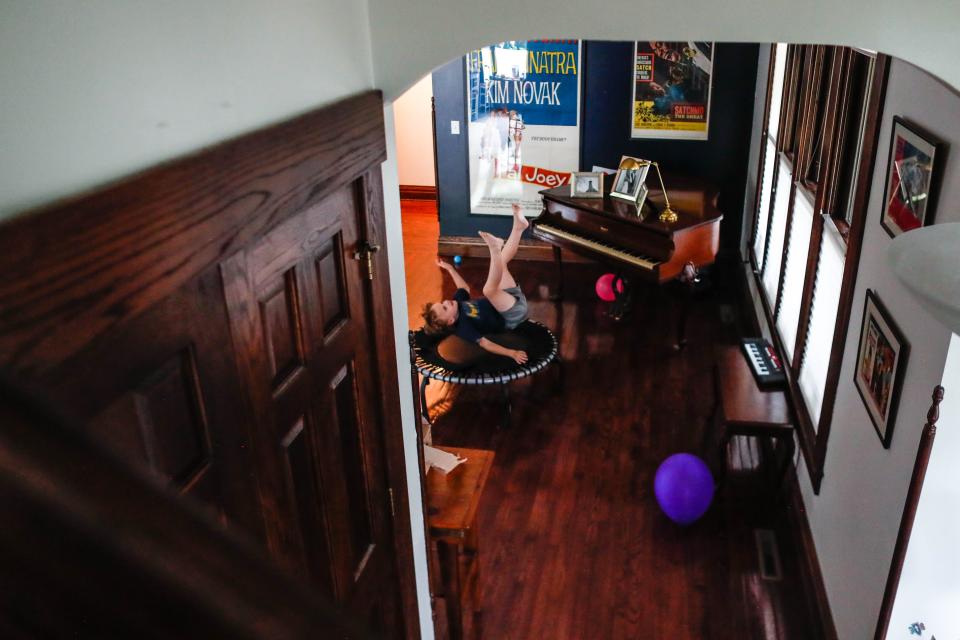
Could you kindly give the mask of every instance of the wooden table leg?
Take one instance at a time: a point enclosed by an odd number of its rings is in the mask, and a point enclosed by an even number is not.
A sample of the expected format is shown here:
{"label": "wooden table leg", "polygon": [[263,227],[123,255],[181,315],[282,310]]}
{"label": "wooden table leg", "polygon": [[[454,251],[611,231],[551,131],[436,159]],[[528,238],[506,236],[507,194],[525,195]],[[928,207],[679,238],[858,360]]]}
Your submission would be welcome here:
{"label": "wooden table leg", "polygon": [[778,473],[778,484],[777,495],[782,497],[786,479],[795,451],[795,443],[792,433],[778,440],[785,440],[785,450],[781,455],[782,459],[779,466]]}
{"label": "wooden table leg", "polygon": [[446,607],[448,634],[449,640],[463,640],[461,581],[459,563],[459,544],[437,539],[437,548],[440,561],[441,577],[443,583],[444,597]]}

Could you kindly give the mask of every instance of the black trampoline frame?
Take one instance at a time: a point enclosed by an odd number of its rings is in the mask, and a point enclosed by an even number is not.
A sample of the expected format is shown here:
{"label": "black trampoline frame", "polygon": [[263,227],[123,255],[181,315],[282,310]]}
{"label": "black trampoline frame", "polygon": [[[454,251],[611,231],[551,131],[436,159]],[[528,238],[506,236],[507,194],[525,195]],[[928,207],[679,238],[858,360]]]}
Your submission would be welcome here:
{"label": "black trampoline frame", "polygon": [[515,363],[510,367],[498,372],[479,372],[471,374],[469,370],[455,371],[424,358],[424,347],[418,342],[418,338],[426,335],[422,329],[409,332],[409,342],[411,350],[412,365],[421,377],[419,392],[421,414],[429,424],[433,425],[426,399],[426,389],[431,379],[454,384],[477,385],[501,384],[504,403],[504,426],[509,426],[512,412],[512,404],[509,391],[509,383],[535,374],[543,370],[552,363],[556,363],[558,367],[562,366],[557,338],[545,325],[533,320],[523,322],[540,328],[551,339],[549,352],[523,365]]}

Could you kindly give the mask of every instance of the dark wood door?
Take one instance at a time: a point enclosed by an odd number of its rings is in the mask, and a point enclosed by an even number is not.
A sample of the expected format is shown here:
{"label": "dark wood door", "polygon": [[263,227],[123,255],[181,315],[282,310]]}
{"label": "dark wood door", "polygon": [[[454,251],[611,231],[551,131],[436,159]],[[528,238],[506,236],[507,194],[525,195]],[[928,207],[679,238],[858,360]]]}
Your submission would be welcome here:
{"label": "dark wood door", "polygon": [[372,328],[368,265],[364,255],[362,181],[342,188],[288,220],[221,264],[228,315],[239,367],[251,397],[255,424],[255,443],[261,475],[267,541],[272,553],[292,570],[300,572],[352,612],[362,616],[381,632],[398,633],[397,584],[391,534],[391,498],[387,484]]}
{"label": "dark wood door", "polygon": [[197,499],[235,534],[251,533],[283,567],[335,598],[343,611],[391,633],[419,636],[411,535],[386,256],[381,250],[373,262],[383,273],[368,281],[364,263],[352,259],[364,239],[385,246],[380,164],[386,159],[382,98],[377,92],[367,92],[147,171],[110,186],[0,224],[0,366],[114,450],[127,466],[143,468],[181,496]]}
{"label": "dark wood door", "polygon": [[87,347],[46,375],[40,385],[53,404],[84,425],[86,430],[131,465],[145,469],[180,494],[200,500],[225,526],[238,527],[257,538],[263,538],[263,527],[253,479],[248,417],[241,402],[242,388],[229,345],[230,338],[219,271],[214,266],[137,317],[91,342]]}

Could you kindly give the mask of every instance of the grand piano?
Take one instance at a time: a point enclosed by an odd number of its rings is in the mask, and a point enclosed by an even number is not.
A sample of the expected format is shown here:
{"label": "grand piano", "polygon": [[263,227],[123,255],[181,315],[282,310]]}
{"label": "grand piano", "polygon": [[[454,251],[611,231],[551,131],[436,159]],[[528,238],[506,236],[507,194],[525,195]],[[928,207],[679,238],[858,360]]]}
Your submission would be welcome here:
{"label": "grand piano", "polygon": [[[544,211],[531,223],[533,236],[553,245],[558,277],[557,293],[562,293],[561,247],[609,265],[627,282],[627,293],[614,306],[613,316],[619,320],[628,309],[633,283],[640,282],[662,284],[676,280],[691,284],[696,280],[700,268],[714,263],[719,247],[720,222],[723,216],[717,207],[718,191],[701,179],[691,177],[665,176],[671,208],[679,215],[674,223],[660,222],[659,215],[666,205],[661,191],[648,183],[649,193],[644,205],[639,208],[629,202],[610,197],[608,187],[602,198],[575,198],[570,196],[570,187],[566,186],[540,191]],[[677,344],[683,345],[683,325]]]}

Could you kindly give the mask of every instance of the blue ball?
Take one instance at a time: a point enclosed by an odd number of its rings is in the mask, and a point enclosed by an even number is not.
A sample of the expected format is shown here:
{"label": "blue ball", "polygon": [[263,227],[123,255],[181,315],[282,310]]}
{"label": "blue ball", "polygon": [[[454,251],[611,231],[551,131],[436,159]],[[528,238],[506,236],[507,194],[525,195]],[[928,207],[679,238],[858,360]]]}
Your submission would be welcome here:
{"label": "blue ball", "polygon": [[654,493],[663,512],[673,521],[682,525],[690,524],[700,518],[708,509],[712,501],[715,486],[713,478],[706,464],[697,456],[687,453],[680,453],[669,456],[659,467],[654,478]]}
{"label": "blue ball", "polygon": [[453,259],[453,262],[455,266],[460,266],[462,262],[462,256],[460,255],[455,255]]}

